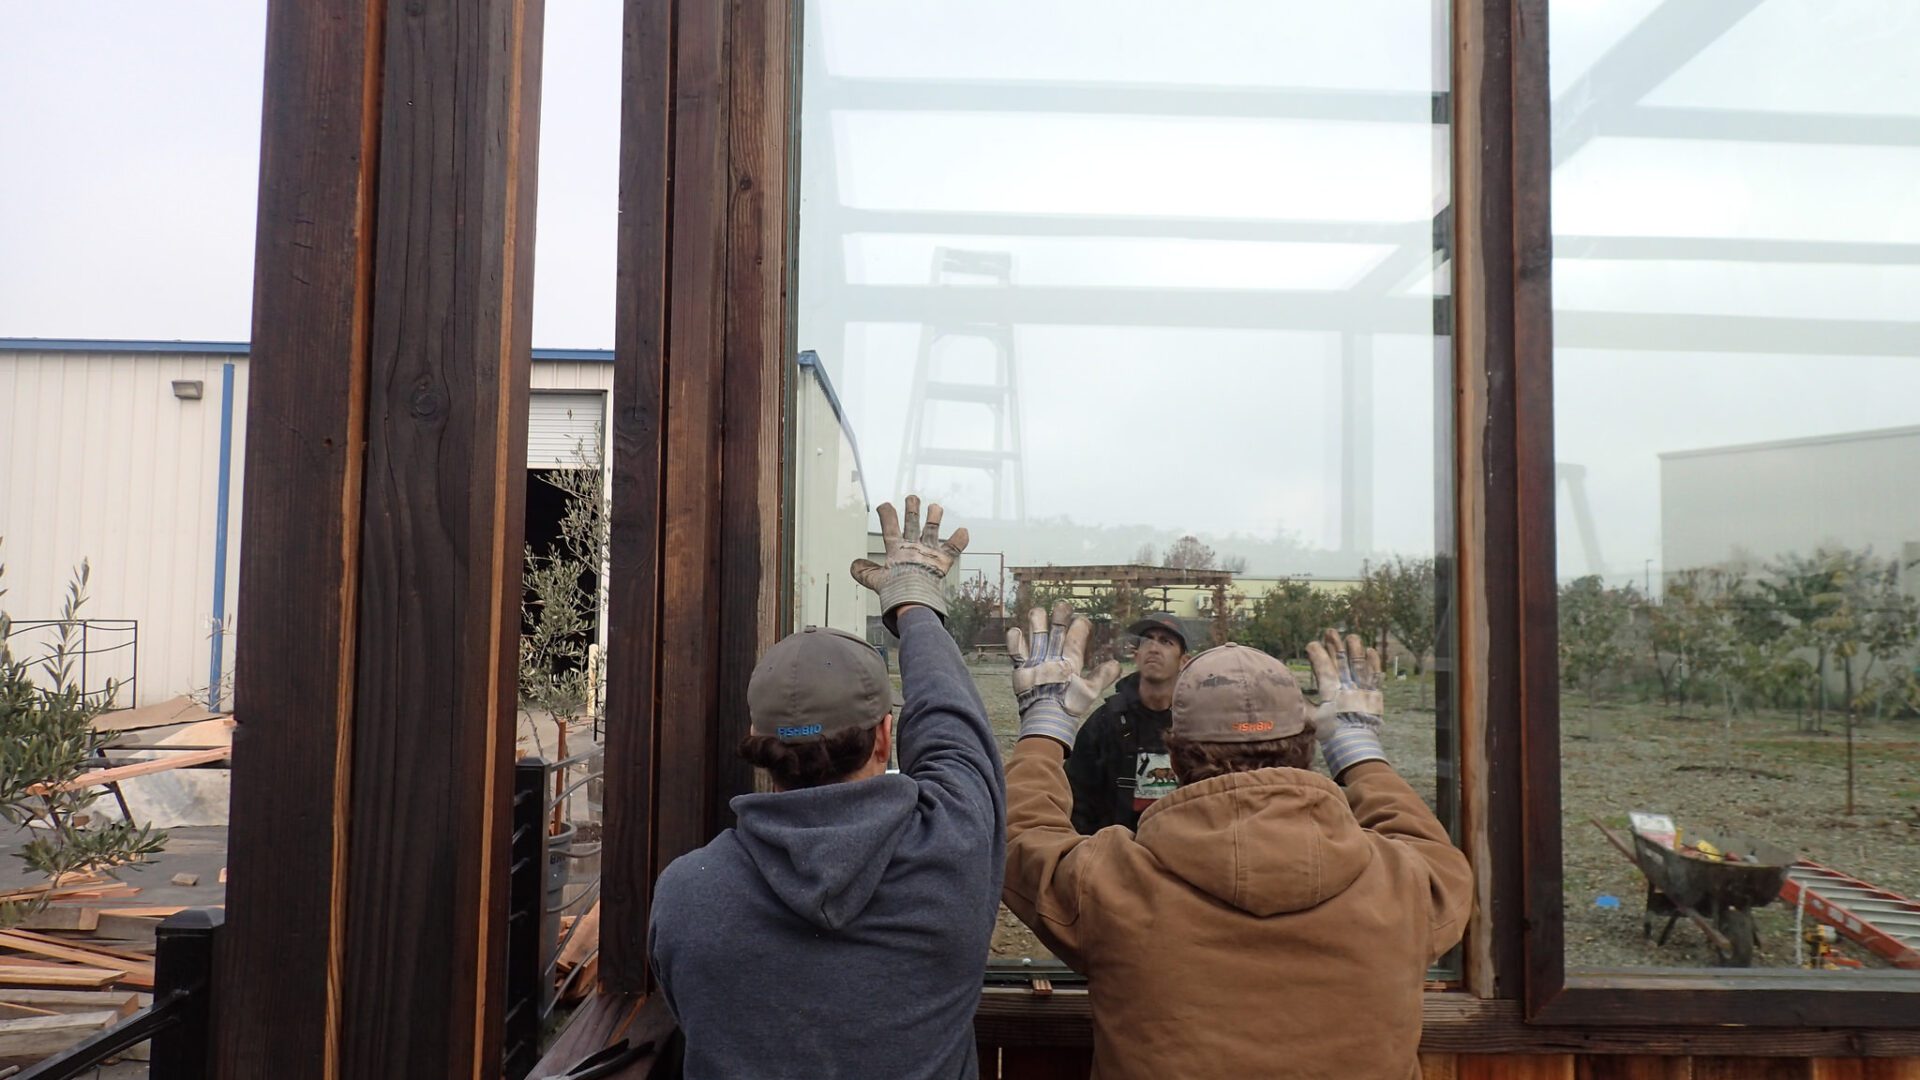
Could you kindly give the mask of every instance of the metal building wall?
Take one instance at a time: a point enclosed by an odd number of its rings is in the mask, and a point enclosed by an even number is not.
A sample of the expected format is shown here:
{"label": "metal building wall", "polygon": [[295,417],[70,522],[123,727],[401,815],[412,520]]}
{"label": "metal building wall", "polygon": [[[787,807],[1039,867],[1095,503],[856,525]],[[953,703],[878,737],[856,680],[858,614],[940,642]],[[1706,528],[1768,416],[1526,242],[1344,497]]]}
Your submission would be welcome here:
{"label": "metal building wall", "polygon": [[1920,542],[1920,503],[1902,496],[1920,483],[1920,426],[1671,453],[1661,455],[1661,521],[1662,571],[1668,575],[1686,568],[1722,565],[1745,558],[1764,563],[1787,553],[1810,555],[1821,546],[1871,547],[1878,558],[1901,557],[1909,544]]}
{"label": "metal building wall", "polygon": [[[73,568],[85,558],[91,567],[89,618],[138,620],[138,703],[150,703],[207,687],[212,640],[223,364],[235,365],[224,615],[231,617],[236,594],[246,391],[246,356],[213,352],[0,349],[0,560],[6,564],[4,607],[17,620],[55,618]],[[204,396],[197,400],[179,400],[171,387],[175,380],[198,380]],[[102,664],[124,677],[132,666],[103,656],[91,670],[96,679]],[[15,651],[32,655],[25,635],[17,635]],[[230,670],[231,642],[228,638],[221,670]]]}
{"label": "metal building wall", "polygon": [[[56,617],[70,573],[84,557],[92,565],[88,617],[138,620],[139,676],[131,704],[147,704],[206,689],[210,679],[223,364],[235,366],[224,614],[228,620],[220,671],[231,672],[239,559],[248,365],[243,346],[107,342],[97,343],[0,343],[0,562],[6,566],[0,606],[18,621]],[[549,353],[533,363],[532,388],[612,393],[610,354],[585,350]],[[199,400],[178,400],[172,391],[173,380],[199,380],[204,394]],[[25,635],[16,635],[16,652],[33,653]]]}

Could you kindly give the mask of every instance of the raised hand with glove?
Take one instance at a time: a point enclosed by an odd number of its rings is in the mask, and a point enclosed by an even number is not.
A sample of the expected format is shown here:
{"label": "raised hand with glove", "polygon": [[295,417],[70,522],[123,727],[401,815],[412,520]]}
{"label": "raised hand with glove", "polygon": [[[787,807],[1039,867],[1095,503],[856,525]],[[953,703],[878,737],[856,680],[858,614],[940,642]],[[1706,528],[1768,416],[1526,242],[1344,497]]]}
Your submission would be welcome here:
{"label": "raised hand with glove", "polygon": [[885,628],[898,636],[897,612],[903,605],[916,604],[929,608],[946,621],[945,577],[966,547],[969,539],[966,528],[957,529],[943,542],[938,535],[943,510],[939,504],[928,505],[923,529],[919,497],[910,495],[906,497],[904,529],[892,503],[884,503],[877,509],[885,551],[885,565],[863,558],[851,563],[851,574],[858,583],[880,594]]}
{"label": "raised hand with glove", "polygon": [[1350,635],[1343,641],[1335,630],[1327,629],[1322,640],[1309,644],[1307,650],[1321,700],[1313,714],[1313,727],[1329,772],[1336,779],[1350,767],[1368,761],[1387,761],[1380,739],[1384,714],[1383,673],[1379,650],[1364,647],[1358,635]]}
{"label": "raised hand with glove", "polygon": [[1055,740],[1071,751],[1079,728],[1121,673],[1120,664],[1108,659],[1088,677],[1082,674],[1093,624],[1083,616],[1074,616],[1070,602],[1062,600],[1055,603],[1050,620],[1046,610],[1037,606],[1028,613],[1029,634],[1025,634],[1016,626],[1007,633],[1008,654],[1015,665],[1012,678],[1020,714],[1019,739],[1042,735]]}

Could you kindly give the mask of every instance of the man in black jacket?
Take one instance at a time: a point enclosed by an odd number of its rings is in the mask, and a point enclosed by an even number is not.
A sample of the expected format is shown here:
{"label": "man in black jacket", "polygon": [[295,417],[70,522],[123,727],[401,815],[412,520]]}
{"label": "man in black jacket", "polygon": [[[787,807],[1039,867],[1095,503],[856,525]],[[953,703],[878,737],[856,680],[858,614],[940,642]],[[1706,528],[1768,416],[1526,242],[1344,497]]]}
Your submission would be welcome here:
{"label": "man in black jacket", "polygon": [[1130,625],[1127,632],[1140,638],[1134,657],[1136,672],[1120,680],[1115,691],[1081,728],[1065,765],[1074,798],[1072,821],[1077,831],[1089,835],[1111,824],[1135,829],[1142,811],[1176,787],[1163,736],[1171,725],[1171,706],[1174,683],[1188,658],[1188,643],[1182,623],[1172,614],[1154,613]]}

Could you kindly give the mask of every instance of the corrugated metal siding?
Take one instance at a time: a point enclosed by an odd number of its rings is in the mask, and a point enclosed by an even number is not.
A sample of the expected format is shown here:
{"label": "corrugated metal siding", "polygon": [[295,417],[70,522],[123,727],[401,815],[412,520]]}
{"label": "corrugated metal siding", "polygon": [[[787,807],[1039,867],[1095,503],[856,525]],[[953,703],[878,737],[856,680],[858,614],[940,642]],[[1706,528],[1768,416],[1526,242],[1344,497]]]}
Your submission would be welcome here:
{"label": "corrugated metal siding", "polygon": [[528,467],[538,469],[583,468],[605,459],[598,451],[603,438],[605,397],[599,393],[587,391],[536,391],[531,393],[528,440]]}
{"label": "corrugated metal siding", "polygon": [[[6,564],[4,608],[18,620],[55,617],[70,573],[84,557],[92,564],[90,617],[139,620],[139,703],[148,703],[204,688],[209,675],[222,363],[235,362],[236,370],[225,614],[236,633],[246,418],[247,365],[245,356],[226,352],[0,348],[0,561]],[[612,365],[588,361],[534,361],[531,383],[534,389],[611,392]],[[174,379],[201,380],[203,398],[184,402],[171,394]],[[227,636],[222,670],[232,671],[232,635]]]}
{"label": "corrugated metal siding", "polygon": [[[232,356],[148,353],[0,351],[0,558],[7,566],[5,607],[18,620],[57,616],[70,571],[84,559],[92,566],[89,617],[139,620],[139,702],[152,702],[204,686],[208,673],[220,427],[221,368]],[[245,363],[236,364],[234,443],[226,604],[230,618],[239,566],[238,510],[243,494]],[[171,383],[178,378],[201,381],[204,397],[191,401],[174,398]]]}

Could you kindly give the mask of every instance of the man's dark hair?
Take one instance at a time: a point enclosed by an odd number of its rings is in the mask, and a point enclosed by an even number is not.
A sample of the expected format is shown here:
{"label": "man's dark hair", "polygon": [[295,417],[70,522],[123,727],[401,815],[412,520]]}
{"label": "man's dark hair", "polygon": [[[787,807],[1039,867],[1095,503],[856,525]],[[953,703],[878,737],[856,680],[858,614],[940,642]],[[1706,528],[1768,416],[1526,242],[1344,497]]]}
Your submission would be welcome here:
{"label": "man's dark hair", "polygon": [[1171,765],[1180,784],[1185,785],[1227,774],[1276,767],[1303,769],[1310,767],[1315,741],[1313,730],[1308,729],[1294,735],[1272,740],[1232,743],[1191,740],[1170,732],[1164,737]]}
{"label": "man's dark hair", "polygon": [[838,731],[812,742],[786,742],[774,736],[748,734],[740,741],[738,753],[750,764],[767,770],[775,787],[781,790],[808,788],[837,782],[860,769],[873,754],[878,723],[865,728]]}

